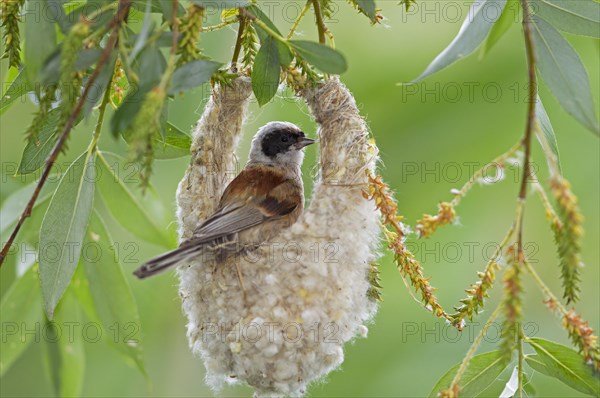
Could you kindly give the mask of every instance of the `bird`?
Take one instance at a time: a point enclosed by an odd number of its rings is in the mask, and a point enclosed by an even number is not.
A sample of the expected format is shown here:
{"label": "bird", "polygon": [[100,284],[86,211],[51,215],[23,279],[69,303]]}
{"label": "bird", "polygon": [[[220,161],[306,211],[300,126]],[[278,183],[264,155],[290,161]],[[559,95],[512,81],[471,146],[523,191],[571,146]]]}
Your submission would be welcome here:
{"label": "bird", "polygon": [[[216,259],[216,266],[230,256],[257,247],[297,221],[304,209],[304,190],[301,174],[301,167],[304,157],[304,148],[318,141],[307,137],[301,129],[292,123],[277,121],[268,123],[259,129],[253,138],[247,163],[241,172],[228,184],[221,197],[216,211],[199,225],[194,231],[191,237],[182,242],[178,248],[151,259],[134,271],[134,275],[141,279],[155,275],[183,262],[200,256],[211,255]],[[238,267],[238,277],[243,288],[241,273]]]}

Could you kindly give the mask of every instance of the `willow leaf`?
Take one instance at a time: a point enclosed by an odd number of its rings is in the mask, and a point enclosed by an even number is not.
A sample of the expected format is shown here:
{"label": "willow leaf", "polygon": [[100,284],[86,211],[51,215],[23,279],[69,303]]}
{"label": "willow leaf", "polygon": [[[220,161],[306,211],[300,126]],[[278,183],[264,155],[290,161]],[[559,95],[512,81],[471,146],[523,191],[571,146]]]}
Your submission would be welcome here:
{"label": "willow leaf", "polygon": [[39,252],[40,272],[40,277],[46,312],[49,319],[53,318],[55,308],[65,291],[77,266],[81,252],[83,237],[92,210],[95,184],[95,152],[86,152],[73,162],[62,178],[52,198],[43,220],[40,231],[40,248]]}

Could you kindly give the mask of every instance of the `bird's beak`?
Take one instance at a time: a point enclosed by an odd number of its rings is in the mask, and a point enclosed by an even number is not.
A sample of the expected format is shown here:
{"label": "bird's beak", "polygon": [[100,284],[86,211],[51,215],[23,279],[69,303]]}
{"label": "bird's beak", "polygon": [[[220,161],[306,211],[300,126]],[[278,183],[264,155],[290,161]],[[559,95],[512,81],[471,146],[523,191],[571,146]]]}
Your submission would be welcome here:
{"label": "bird's beak", "polygon": [[295,145],[297,149],[301,149],[305,147],[313,144],[317,142],[316,140],[306,137],[302,137]]}

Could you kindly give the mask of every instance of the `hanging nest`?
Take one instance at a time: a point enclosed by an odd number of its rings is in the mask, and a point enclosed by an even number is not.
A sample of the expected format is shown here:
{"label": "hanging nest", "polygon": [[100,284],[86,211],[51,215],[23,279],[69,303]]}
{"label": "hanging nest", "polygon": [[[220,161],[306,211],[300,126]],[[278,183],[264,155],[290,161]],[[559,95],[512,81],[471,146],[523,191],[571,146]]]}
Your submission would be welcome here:
{"label": "hanging nest", "polygon": [[[377,258],[379,216],[373,202],[364,199],[363,192],[367,183],[367,171],[374,171],[378,159],[376,146],[369,140],[369,132],[350,92],[335,78],[299,92],[308,105],[317,123],[320,152],[319,174],[309,206],[295,224],[254,252],[232,257],[215,268],[210,258],[190,261],[178,268],[183,309],[189,320],[187,333],[191,349],[202,357],[207,370],[207,383],[217,391],[226,383],[244,382],[253,387],[256,395],[303,395],[309,383],[324,376],[343,362],[343,344],[358,336],[367,336],[366,325],[376,313],[377,304],[370,293],[372,265]],[[180,239],[189,238],[196,227],[215,210],[223,190],[238,172],[234,153],[238,144],[251,92],[251,84],[248,78],[237,78],[231,87],[216,87],[193,134],[191,163],[179,186],[177,197]],[[243,276],[245,291],[241,288],[236,269],[236,261]]]}

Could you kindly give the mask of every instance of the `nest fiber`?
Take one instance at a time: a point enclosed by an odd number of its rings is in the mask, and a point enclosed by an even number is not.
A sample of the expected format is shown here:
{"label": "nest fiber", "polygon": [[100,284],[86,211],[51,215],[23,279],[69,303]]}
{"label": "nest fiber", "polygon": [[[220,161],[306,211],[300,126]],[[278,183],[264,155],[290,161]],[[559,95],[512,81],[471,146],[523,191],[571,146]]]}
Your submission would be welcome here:
{"label": "nest fiber", "polygon": [[[234,256],[216,267],[210,258],[198,259],[178,267],[183,308],[188,320],[188,339],[193,352],[201,355],[206,367],[208,384],[217,391],[225,383],[246,382],[261,396],[303,395],[311,381],[321,378],[343,362],[343,345],[357,336],[366,336],[366,323],[374,316],[377,305],[368,295],[370,266],[375,260],[378,241],[378,215],[372,201],[365,200],[362,195],[367,182],[366,170],[374,171],[377,159],[377,149],[370,141],[367,127],[351,94],[336,78],[301,92],[318,125],[320,153],[319,175],[309,206],[295,224],[255,251]],[[189,237],[197,226],[214,210],[225,187],[237,173],[234,156],[251,92],[251,84],[246,78],[238,78],[231,87],[217,87],[193,133],[192,161],[179,186],[177,197],[181,240]],[[236,264],[242,272],[245,290],[241,288],[236,269]]]}

